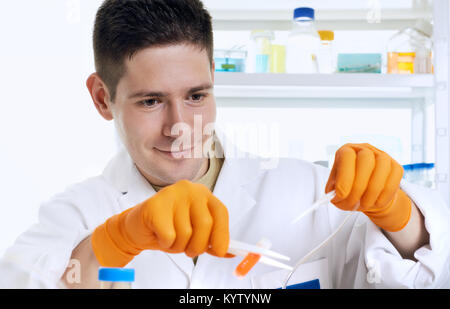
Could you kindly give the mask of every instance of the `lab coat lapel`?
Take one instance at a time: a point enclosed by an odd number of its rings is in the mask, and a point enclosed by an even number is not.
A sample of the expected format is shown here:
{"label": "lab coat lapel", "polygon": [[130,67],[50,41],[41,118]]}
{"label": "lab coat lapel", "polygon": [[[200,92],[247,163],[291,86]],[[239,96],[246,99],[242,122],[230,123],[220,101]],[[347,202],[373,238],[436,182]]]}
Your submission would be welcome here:
{"label": "lab coat lapel", "polygon": [[122,156],[122,160],[117,162],[117,171],[121,171],[121,173],[114,176],[114,182],[116,186],[122,193],[121,197],[119,199],[119,203],[122,211],[134,206],[144,201],[152,196],[156,193],[153,188],[137,169],[131,158],[128,154]]}
{"label": "lab coat lapel", "polygon": [[222,169],[215,186],[213,194],[226,206],[229,214],[229,223],[230,231],[232,231],[234,226],[239,223],[240,219],[256,204],[256,202],[252,195],[247,190],[243,183],[240,182],[240,177],[247,176],[243,170],[238,170],[238,162],[231,159],[226,159],[222,167]]}
{"label": "lab coat lapel", "polygon": [[230,232],[233,233],[233,227],[237,225],[244,216],[255,206],[256,202],[252,192],[249,191],[250,185],[254,183],[255,179],[265,171],[261,167],[261,163],[259,159],[250,157],[250,154],[241,151],[227,139],[225,135],[220,136],[221,146],[225,155],[225,160],[215,186],[213,193],[227,208],[229,215],[229,222]]}

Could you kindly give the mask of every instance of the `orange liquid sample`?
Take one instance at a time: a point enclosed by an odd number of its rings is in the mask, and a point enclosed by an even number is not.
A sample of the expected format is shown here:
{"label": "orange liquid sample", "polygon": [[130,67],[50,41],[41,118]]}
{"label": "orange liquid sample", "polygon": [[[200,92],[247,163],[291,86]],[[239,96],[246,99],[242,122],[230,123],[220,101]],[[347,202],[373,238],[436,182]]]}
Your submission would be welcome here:
{"label": "orange liquid sample", "polygon": [[414,74],[414,69],[415,53],[413,52],[388,52],[388,64],[387,68],[389,74]]}
{"label": "orange liquid sample", "polygon": [[241,262],[236,268],[234,274],[238,277],[244,277],[258,262],[261,256],[261,255],[253,253],[249,253]]}

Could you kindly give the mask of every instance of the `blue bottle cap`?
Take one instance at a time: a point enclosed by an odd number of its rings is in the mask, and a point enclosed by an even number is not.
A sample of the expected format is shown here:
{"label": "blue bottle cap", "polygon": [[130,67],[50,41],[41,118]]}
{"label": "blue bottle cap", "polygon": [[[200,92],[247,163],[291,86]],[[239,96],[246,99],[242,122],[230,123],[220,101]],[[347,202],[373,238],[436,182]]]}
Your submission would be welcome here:
{"label": "blue bottle cap", "polygon": [[313,8],[307,7],[299,7],[294,10],[294,20],[296,20],[300,18],[307,18],[313,20],[315,19],[315,12]]}
{"label": "blue bottle cap", "polygon": [[415,163],[414,166],[414,168],[419,170],[423,168],[423,166],[424,168],[423,163]]}
{"label": "blue bottle cap", "polygon": [[406,164],[408,165],[403,165],[403,167],[405,171],[409,171],[413,170],[413,164]]}
{"label": "blue bottle cap", "polygon": [[99,281],[120,282],[133,282],[135,279],[135,273],[134,269],[128,268],[100,268],[98,274],[98,279]]}

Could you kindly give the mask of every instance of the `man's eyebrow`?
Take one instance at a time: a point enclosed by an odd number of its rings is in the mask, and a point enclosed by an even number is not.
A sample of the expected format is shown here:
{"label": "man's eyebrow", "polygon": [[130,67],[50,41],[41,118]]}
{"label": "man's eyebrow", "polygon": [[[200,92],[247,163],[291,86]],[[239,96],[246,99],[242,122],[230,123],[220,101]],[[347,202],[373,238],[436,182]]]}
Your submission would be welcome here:
{"label": "man's eyebrow", "polygon": [[137,91],[128,97],[128,99],[131,99],[141,97],[164,97],[168,95],[168,94],[163,92],[147,91]]}
{"label": "man's eyebrow", "polygon": [[194,87],[190,89],[189,89],[188,93],[194,93],[198,91],[205,90],[209,90],[213,88],[213,84],[211,83],[205,83],[207,84],[203,84],[196,87]]}
{"label": "man's eyebrow", "polygon": [[[168,96],[168,93],[156,91],[137,91],[129,96],[128,99],[131,99],[141,97],[164,97]],[[194,93],[198,91],[205,90],[209,90],[213,88],[213,84],[211,83],[207,83],[194,87],[190,88],[188,91],[189,94]]]}

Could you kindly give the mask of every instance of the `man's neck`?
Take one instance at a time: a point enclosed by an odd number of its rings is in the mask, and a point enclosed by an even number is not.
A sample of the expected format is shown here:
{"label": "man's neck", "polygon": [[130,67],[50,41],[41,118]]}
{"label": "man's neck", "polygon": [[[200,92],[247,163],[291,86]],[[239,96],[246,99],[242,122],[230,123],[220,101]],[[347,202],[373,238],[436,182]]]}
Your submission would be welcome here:
{"label": "man's neck", "polygon": [[204,158],[203,162],[199,171],[192,181],[194,182],[199,179],[207,173],[210,163],[210,161],[208,157],[207,157],[205,158]]}

